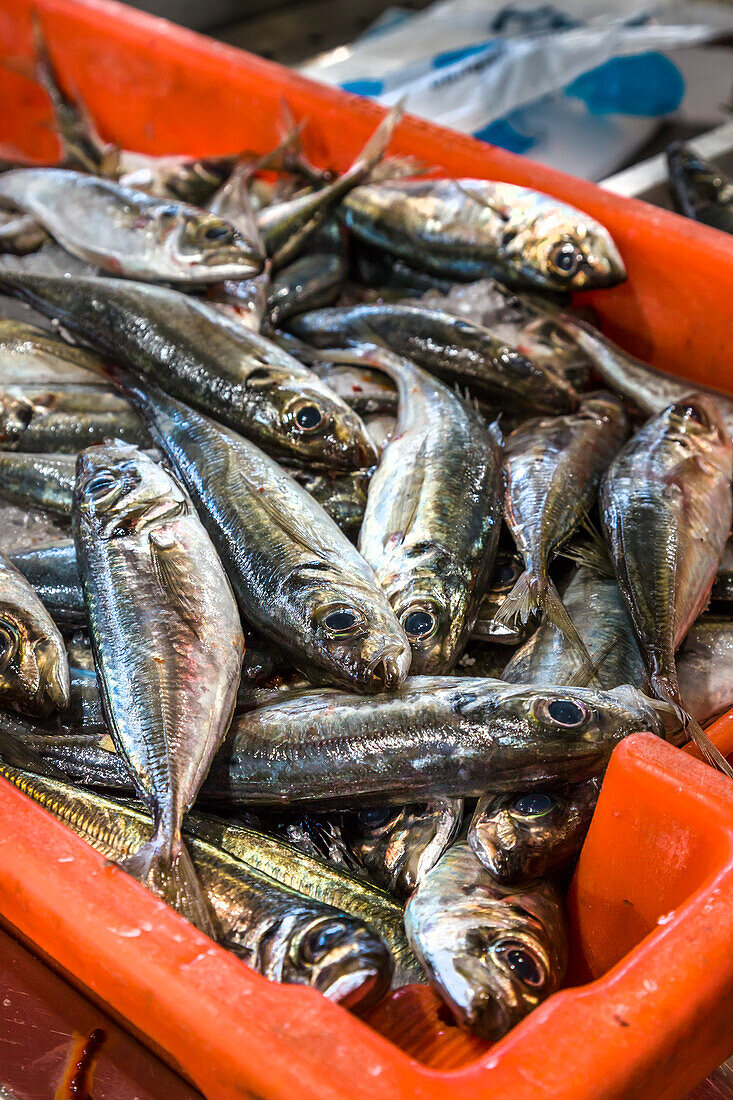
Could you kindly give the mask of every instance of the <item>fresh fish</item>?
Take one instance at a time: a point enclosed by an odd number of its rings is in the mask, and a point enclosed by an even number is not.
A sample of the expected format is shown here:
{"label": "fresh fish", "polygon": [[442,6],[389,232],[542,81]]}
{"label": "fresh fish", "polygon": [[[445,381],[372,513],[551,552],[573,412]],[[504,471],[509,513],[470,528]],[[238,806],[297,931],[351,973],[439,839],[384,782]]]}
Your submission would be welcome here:
{"label": "fresh fish", "polygon": [[[258,869],[199,839],[187,840],[197,875],[216,921],[216,939],[269,980],[310,986],[348,1008],[369,1006],[389,988],[392,969],[388,950],[383,943],[361,920],[306,897]],[[54,815],[109,860],[128,866],[153,841],[154,825],[150,818],[131,807],[56,780],[0,764],[0,775]],[[186,914],[176,898],[170,900]]]}
{"label": "fresh fish", "polygon": [[667,165],[670,188],[677,210],[685,216],[728,233],[733,233],[733,184],[717,166],[699,155],[682,142],[673,142],[666,150]]}
{"label": "fresh fish", "polygon": [[33,216],[9,211],[1,211],[0,216],[0,252],[4,264],[7,260],[7,254],[18,257],[23,257],[36,253],[49,239],[45,229],[39,225]]}
{"label": "fresh fish", "polygon": [[76,549],[72,538],[40,547],[33,546],[16,550],[8,556],[10,561],[31,584],[42,602],[55,621],[65,627],[77,627],[87,625],[87,615],[76,560]]}
{"label": "fresh fish", "polygon": [[412,954],[405,937],[402,908],[384,892],[367,882],[301,851],[281,839],[236,823],[194,812],[186,820],[186,832],[208,842],[242,861],[247,867],[270,876],[278,883],[316,902],[331,906],[362,922],[385,942],[395,963],[394,985],[425,981],[422,969]]}
{"label": "fresh fish", "polygon": [[32,325],[8,319],[0,319],[0,365],[3,386],[15,383],[53,386],[57,384],[68,385],[77,384],[90,386],[98,383],[101,389],[109,390],[108,382],[95,377],[103,370],[102,360],[93,352],[71,345],[53,333]]}
{"label": "fresh fish", "polygon": [[600,392],[584,397],[577,413],[561,417],[529,420],[514,431],[506,441],[506,488],[504,506],[505,519],[525,564],[525,571],[496,613],[499,622],[527,621],[537,610],[543,611],[587,660],[587,650],[548,573],[548,566],[555,551],[579,526],[595,501],[599,480],[628,435],[628,423],[619,399]]}
{"label": "fresh fish", "polygon": [[271,288],[267,298],[267,313],[270,324],[277,328],[295,314],[329,305],[336,297],[347,276],[347,265],[345,256],[337,252],[309,252],[296,259],[278,273],[272,281]]}
{"label": "fresh fish", "polygon": [[214,762],[205,790],[206,799],[216,803],[274,805],[306,802],[312,807],[346,809],[412,803],[446,797],[477,797],[484,793],[579,781],[601,773],[615,744],[631,732],[650,730],[663,735],[664,729],[650,701],[629,686],[605,694],[594,689],[511,685],[487,678],[451,677],[411,677],[399,691],[371,698],[338,691],[313,689],[291,693],[274,702],[235,717],[227,742]]}
{"label": "fresh fish", "polygon": [[618,454],[605,475],[600,494],[601,516],[619,586],[640,644],[654,695],[673,704],[704,754],[733,777],[733,771],[693,718],[686,716],[675,665],[675,651],[706,604],[725,549],[733,514],[731,479],[733,472],[733,446],[714,401],[694,392],[647,423]]}
{"label": "fresh fish", "polygon": [[570,863],[579,853],[591,822],[601,785],[599,776],[567,788],[552,788],[485,796],[479,800],[468,830],[468,841],[476,856],[496,880],[501,883],[528,882],[554,874]]}
{"label": "fresh fish", "polygon": [[7,452],[0,450],[0,497],[27,507],[40,508],[67,519],[71,518],[76,462],[76,454],[55,454]]}
{"label": "fresh fish", "polygon": [[99,385],[84,386],[72,383],[53,387],[37,384],[7,385],[0,389],[0,449],[5,451],[77,453],[85,447],[113,436],[134,444],[149,445],[149,438],[139,417],[119,395]]}
{"label": "fresh fish", "polygon": [[510,646],[520,644],[528,633],[528,624],[522,624],[517,620],[512,624],[501,622],[495,617],[523,572],[523,560],[518,554],[510,554],[500,550],[497,555],[496,562],[489,587],[482,597],[471,633],[472,640],[492,642]]}
{"label": "fresh fish", "polygon": [[712,589],[711,597],[713,601],[729,603],[733,602],[733,536],[727,542],[722,561]]}
{"label": "fresh fish", "polygon": [[251,443],[164,395],[138,395],[150,428],[188,488],[217,547],[238,598],[244,619],[280,648],[313,680],[318,678],[367,692],[393,690],[406,678],[410,660],[409,644],[370,568],[318,503],[274,462]]}
{"label": "fresh fish", "polygon": [[[660,414],[671,404],[681,400],[690,392],[692,384],[689,379],[680,378],[635,359],[601,334],[597,329],[575,317],[563,315],[562,322],[567,331],[592,361],[593,368],[601,377],[606,386],[621,396],[635,409],[648,416]],[[694,391],[702,394],[714,401],[730,435],[733,435],[733,399],[731,395],[697,384]]]}
{"label": "fresh fish", "polygon": [[371,473],[368,469],[336,474],[315,472],[305,469],[288,466],[287,471],[320,505],[342,531],[350,540],[355,541],[359,533],[366,506],[368,489]]}
{"label": "fresh fish", "polygon": [[513,656],[501,674],[501,678],[512,683],[550,682],[571,685],[581,681],[603,690],[610,690],[627,683],[647,693],[650,689],[649,678],[630,619],[615,578],[601,575],[593,569],[583,566],[576,571],[563,595],[563,603],[591,659],[593,668],[590,675],[583,659],[548,619],[543,620],[537,630]]}
{"label": "fresh fish", "polygon": [[393,416],[397,413],[398,400],[396,388],[389,378],[379,371],[360,364],[335,362],[313,362],[312,370],[353,409],[362,416],[386,413]]}
{"label": "fresh fish", "polygon": [[396,422],[396,417],[391,414],[377,414],[363,418],[365,425],[379,455],[382,452],[394,434]]}
{"label": "fresh fish", "polygon": [[62,637],[48,612],[29,583],[9,560],[0,554],[0,703],[24,713],[44,715],[67,706],[69,701],[69,667]]}
{"label": "fresh fish", "polygon": [[252,173],[251,167],[244,162],[236,165],[227,178],[208,200],[206,209],[235,226],[245,239],[251,241],[258,253],[263,267],[265,262],[265,254],[264,245],[258,229],[257,220],[251,203],[248,184]]}
{"label": "fresh fish", "polygon": [[556,290],[573,290],[613,286],[627,277],[623,261],[607,230],[588,215],[548,195],[511,184],[475,179],[408,179],[361,186],[345,198],[341,212],[346,225],[358,237],[437,275],[469,280],[493,276],[510,285]]}
{"label": "fresh fish", "polygon": [[448,382],[466,386],[476,395],[514,410],[518,406],[535,412],[564,412],[575,405],[575,392],[564,379],[545,366],[537,363],[481,326],[441,311],[398,304],[369,304],[317,310],[291,319],[289,326],[298,337],[321,348],[337,347],[366,341],[384,345],[397,354],[407,357],[429,372]]}
{"label": "fresh fish", "polygon": [[175,901],[203,931],[211,930],[211,919],[180,834],[182,815],[192,804],[232,717],[243,654],[244,642],[234,596],[212,544],[185,494],[172,476],[134,447],[116,442],[88,449],[79,455],[74,506],[74,526],[78,565],[86,602],[105,715],[116,743],[131,767],[139,793],[153,814],[156,830],[151,840],[123,866],[165,900]]}
{"label": "fresh fish", "polygon": [[382,121],[349,170],[318,189],[266,207],[257,215],[257,223],[273,270],[278,270],[292,262],[303,249],[305,245],[322,226],[330,214],[352,189],[365,182],[382,158],[402,115],[402,108],[394,108]]}
{"label": "fresh fish", "polygon": [[430,982],[461,1025],[489,1042],[500,1038],[560,986],[566,971],[568,950],[566,922],[560,895],[547,880],[521,887],[501,885],[488,873],[465,842],[451,848],[419,885],[406,907],[405,924],[408,940],[427,973]]}
{"label": "fresh fish", "polygon": [[703,615],[690,629],[677,655],[677,666],[680,691],[689,712],[698,723],[705,724],[733,707],[733,622],[732,618]]}
{"label": "fresh fish", "polygon": [[3,255],[0,261],[3,270],[32,273],[48,276],[97,276],[103,274],[99,267],[82,260],[68,252],[47,236],[38,247],[21,255]]}
{"label": "fresh fish", "polygon": [[315,375],[272,342],[224,318],[214,307],[173,290],[120,280],[59,278],[0,273],[2,285],[96,346],[127,371],[162,388],[276,451],[340,467],[357,468],[374,464],[374,449],[359,418]]}
{"label": "fresh fish", "polygon": [[409,361],[378,349],[365,352],[366,361],[383,369],[398,387],[399,409],[394,435],[385,446],[370,484],[358,545],[363,558],[371,565],[411,643],[413,674],[449,672],[459,657],[475,618],[480,598],[493,569],[501,522],[502,470],[502,439],[497,427],[489,426],[472,406]]}
{"label": "fresh fish", "polygon": [[115,177],[122,186],[145,193],[159,199],[171,199],[198,206],[207,206],[215,192],[222,186],[234,169],[241,154],[226,154],[219,156],[193,158],[182,155],[148,155],[121,149],[118,155],[118,162]]}
{"label": "fresh fish", "polygon": [[302,809],[264,812],[255,817],[251,814],[240,812],[236,818],[243,824],[252,823],[254,828],[261,828],[269,834],[279,837],[300,851],[318,860],[358,878],[367,878],[365,869],[356,858],[344,840],[340,812],[328,815],[314,814]]}
{"label": "fresh fish", "polygon": [[55,240],[71,253],[109,273],[142,280],[199,284],[248,277],[262,270],[262,258],[255,246],[227,221],[188,203],[159,199],[107,179],[59,168],[19,168],[0,175],[0,201],[31,215]]}
{"label": "fresh fish", "polygon": [[463,817],[463,801],[457,798],[442,798],[428,803],[398,807],[390,806],[370,808],[344,816],[342,829],[345,840],[375,882],[397,898],[406,900],[458,835]]}

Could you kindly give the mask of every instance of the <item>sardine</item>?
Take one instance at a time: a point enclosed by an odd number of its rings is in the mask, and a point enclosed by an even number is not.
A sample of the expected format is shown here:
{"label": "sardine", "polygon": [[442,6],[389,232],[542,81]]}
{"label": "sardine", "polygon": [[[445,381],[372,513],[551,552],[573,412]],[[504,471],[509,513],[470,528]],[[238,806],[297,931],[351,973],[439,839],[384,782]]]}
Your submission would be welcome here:
{"label": "sardine", "polygon": [[0,450],[0,497],[27,507],[40,508],[68,519],[71,517],[76,463],[76,454],[55,454],[7,452]]}
{"label": "sardine", "polygon": [[497,881],[504,883],[527,882],[554,874],[568,865],[579,853],[591,822],[600,790],[600,777],[595,777],[568,788],[551,788],[496,795],[487,795],[479,800],[469,826],[468,841],[476,856]]}
{"label": "sardine", "polygon": [[0,701],[5,705],[29,714],[45,715],[56,709],[66,708],[69,700],[69,667],[62,637],[48,612],[29,583],[9,560],[0,554]]}
{"label": "sardine", "polygon": [[405,925],[409,942],[428,975],[429,980],[461,1026],[490,1041],[497,1040],[559,987],[565,974],[568,951],[566,924],[561,896],[549,882],[541,881],[522,887],[501,885],[488,873],[465,842],[452,847],[420,884],[406,906]]}
{"label": "sardine", "polygon": [[458,659],[476,617],[479,600],[493,569],[501,522],[501,501],[503,486],[501,434],[469,404],[410,362],[379,349],[364,352],[366,361],[384,370],[398,387],[399,409],[394,435],[385,446],[370,484],[358,545],[363,558],[371,565],[411,643],[413,674],[449,672]]}
{"label": "sardine", "polygon": [[56,385],[91,385],[98,384],[100,388],[109,390],[109,382],[98,377],[103,365],[101,360],[95,353],[72,345],[55,334],[36,326],[8,319],[0,319],[0,366],[3,385],[13,384]]}
{"label": "sardine", "polygon": [[100,385],[79,385],[73,384],[49,386],[35,384],[7,385],[0,388],[0,451],[76,453],[85,447],[111,437],[144,446],[149,445],[149,437],[139,417],[123,398]]}
{"label": "sardine", "polygon": [[731,479],[733,472],[733,446],[714,401],[694,392],[646,424],[619,453],[604,477],[600,495],[601,516],[619,586],[640,644],[654,694],[673,705],[705,755],[733,777],[733,771],[693,718],[686,716],[676,673],[675,651],[706,604],[725,549],[733,514]]}
{"label": "sardine", "polygon": [[194,812],[186,818],[184,831],[223,850],[256,871],[265,873],[282,885],[316,902],[331,906],[364,923],[387,944],[395,964],[394,984],[399,986],[412,982],[425,981],[422,969],[409,948],[404,933],[402,908],[384,892],[371,884],[304,853],[281,839],[236,823]]}
{"label": "sardine", "polygon": [[697,154],[688,146],[678,140],[667,147],[666,156],[670,188],[677,210],[685,216],[728,233],[733,233],[733,183],[716,165]]}
{"label": "sardine", "polygon": [[267,298],[267,312],[269,323],[277,328],[295,314],[329,305],[336,297],[347,276],[347,267],[345,255],[335,252],[308,252],[280,270],[273,280]]}
{"label": "sardine", "polygon": [[343,815],[342,831],[345,839],[372,879],[391,894],[402,900],[406,900],[458,835],[463,819],[463,801],[458,798],[443,798],[428,803],[398,807],[390,806],[369,808],[355,813]]}
{"label": "sardine", "polygon": [[709,615],[703,615],[690,629],[677,655],[677,666],[680,692],[691,715],[702,725],[733,707],[733,619]]}
{"label": "sardine", "polygon": [[19,168],[0,175],[0,203],[10,204],[33,216],[55,240],[71,253],[113,275],[152,281],[197,284],[247,277],[262,270],[262,258],[256,247],[226,220],[190,204],[169,199],[162,200],[106,179],[60,168]]}
{"label": "sardine", "polygon": [[559,290],[573,290],[612,286],[626,278],[624,263],[608,231],[591,216],[551,196],[511,184],[478,179],[408,179],[361,186],[345,198],[341,213],[346,224],[356,236],[435,274],[469,280],[492,276],[509,285]]}
{"label": "sardine", "polygon": [[60,625],[76,627],[87,625],[87,615],[76,560],[76,549],[72,538],[38,547],[32,546],[14,551],[8,558],[30,583],[54,620]]}
{"label": "sardine", "polygon": [[0,284],[74,331],[132,374],[159,387],[276,451],[345,468],[359,468],[373,464],[376,455],[362,422],[336,395],[309,370],[270,341],[224,318],[213,306],[170,289],[115,279],[69,279],[0,273]]}
{"label": "sardine", "polygon": [[466,386],[476,395],[513,410],[518,407],[528,408],[535,412],[564,412],[575,405],[575,392],[566,380],[497,337],[488,329],[442,311],[398,304],[369,304],[317,310],[292,318],[288,327],[301,339],[321,348],[337,347],[366,341],[384,345],[397,354],[407,357],[429,372],[448,382]]}
{"label": "sardine", "polygon": [[371,472],[367,470],[361,470],[336,474],[315,472],[297,467],[285,467],[290,474],[320,505],[341,530],[351,541],[355,541],[358,536],[367,502],[367,495]]}
{"label": "sardine", "polygon": [[[189,839],[187,843],[208,904],[216,917],[217,941],[270,980],[311,986],[348,1008],[369,1006],[389,988],[392,968],[388,951],[381,939],[367,928],[364,922],[339,910],[306,897],[258,869],[201,840]],[[149,817],[130,807],[48,777],[35,775],[0,763],[0,774],[64,823],[108,859],[128,867],[152,841],[155,826]],[[170,898],[175,907],[187,915],[178,898]]]}
{"label": "sardine", "polygon": [[628,435],[628,423],[618,398],[600,392],[583,397],[579,412],[562,417],[529,420],[514,431],[506,441],[506,488],[504,506],[505,519],[525,564],[525,570],[495,616],[501,622],[526,621],[538,610],[543,611],[587,660],[587,650],[548,573],[548,566],[555,551],[577,529],[595,501],[599,480]]}
{"label": "sardine", "polygon": [[366,692],[394,689],[406,678],[410,660],[409,644],[370,568],[320,505],[281,468],[254,445],[163,394],[145,395],[136,393],[155,438],[182,477],[221,556],[247,622],[284,651],[312,680],[320,678]]}
{"label": "sardine", "polygon": [[211,919],[180,834],[182,815],[191,806],[232,717],[243,654],[244,641],[234,596],[215,551],[188,498],[170,473],[132,446],[114,443],[87,449],[79,455],[74,507],[74,528],[78,565],[86,602],[105,715],[117,746],[131,767],[139,793],[155,818],[155,836],[123,866],[165,900],[174,900],[204,932],[211,930]]}

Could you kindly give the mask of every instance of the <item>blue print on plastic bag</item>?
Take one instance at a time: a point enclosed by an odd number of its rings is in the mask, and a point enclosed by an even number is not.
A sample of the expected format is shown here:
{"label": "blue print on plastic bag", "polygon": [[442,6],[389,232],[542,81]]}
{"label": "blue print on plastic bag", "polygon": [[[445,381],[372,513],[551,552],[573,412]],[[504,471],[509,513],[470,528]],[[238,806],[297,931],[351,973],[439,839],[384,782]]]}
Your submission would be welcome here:
{"label": "blue print on plastic bag", "polygon": [[654,117],[669,114],[678,108],[684,96],[684,80],[677,66],[663,54],[656,52],[646,53],[613,59],[579,77],[566,88],[565,95],[582,99],[592,114],[620,114],[644,117]]}
{"label": "blue print on plastic bag", "polygon": [[505,118],[493,122],[478,131],[474,132],[473,136],[481,140],[497,146],[511,152],[523,154],[536,143],[534,138],[525,135],[516,130]]}

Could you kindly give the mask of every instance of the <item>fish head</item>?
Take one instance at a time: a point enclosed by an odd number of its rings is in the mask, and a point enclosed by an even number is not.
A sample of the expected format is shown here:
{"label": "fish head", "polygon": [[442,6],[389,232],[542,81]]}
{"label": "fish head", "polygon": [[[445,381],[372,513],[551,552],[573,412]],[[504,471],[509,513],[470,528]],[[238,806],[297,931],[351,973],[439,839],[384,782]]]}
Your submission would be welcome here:
{"label": "fish head", "polygon": [[536,285],[551,289],[572,291],[613,286],[626,279],[626,269],[617,247],[606,229],[587,215],[568,207],[543,202],[537,205],[535,215],[520,223],[515,234],[507,239],[506,252],[523,275]]}
{"label": "fish head", "polygon": [[343,913],[331,916],[322,916],[298,928],[290,941],[286,958],[283,963],[281,981],[311,985],[325,996],[349,1008],[357,1006],[364,1008],[378,1001],[390,987],[393,966],[390,954],[382,940],[359,920]]}
{"label": "fish head", "polygon": [[[310,626],[311,647],[321,666],[325,664],[335,671],[342,671],[350,690],[371,694],[396,690],[405,679],[410,668],[411,652],[408,640],[386,601],[382,602],[373,592],[353,587],[344,590],[342,599],[337,601],[323,591],[313,590],[307,594],[307,616]],[[311,678],[319,674],[313,668],[309,674]]]}
{"label": "fish head", "polygon": [[721,470],[729,479],[733,473],[733,449],[727,428],[714,397],[702,393],[690,392],[665,410],[666,432],[678,446]]}
{"label": "fish head", "polygon": [[119,537],[136,536],[189,512],[189,501],[179,483],[169,472],[138,448],[118,441],[91,446],[80,453],[77,460],[77,474],[74,498],[78,522],[91,528],[99,538],[107,540]]}
{"label": "fish head", "polygon": [[180,279],[204,283],[218,282],[226,279],[243,280],[259,274],[264,268],[265,258],[258,243],[248,239],[239,229],[222,217],[183,203],[159,203],[154,209],[150,231],[176,270]]}
{"label": "fish head", "polygon": [[345,469],[360,469],[375,466],[378,457],[374,444],[361,418],[335,393],[314,375],[310,378],[292,375],[290,371],[271,366],[263,366],[251,372],[246,381],[246,387],[251,397],[263,397],[257,416],[263,431],[271,439],[273,446],[308,461],[327,462],[329,466]]}
{"label": "fish head", "polygon": [[472,629],[472,637],[494,641],[509,645],[518,644],[523,641],[529,631],[529,624],[524,625],[517,621],[513,626],[496,620],[496,616],[524,569],[521,558],[517,555],[499,551],[490,585],[481,601],[477,618]]}
{"label": "fish head", "polygon": [[33,418],[35,410],[33,403],[24,397],[6,391],[0,393],[0,445],[7,447],[17,444],[29,426]]}
{"label": "fish head", "polygon": [[422,804],[399,807],[375,807],[346,815],[343,824],[344,836],[351,849],[377,882],[399,898],[408,898],[423,877],[435,864],[456,834],[462,821],[463,809],[462,799],[445,798]]}
{"label": "fish head", "polygon": [[0,699],[6,704],[25,713],[44,716],[67,706],[69,701],[70,681],[68,662],[61,638],[50,636],[30,609],[25,609],[15,600],[0,599]]}

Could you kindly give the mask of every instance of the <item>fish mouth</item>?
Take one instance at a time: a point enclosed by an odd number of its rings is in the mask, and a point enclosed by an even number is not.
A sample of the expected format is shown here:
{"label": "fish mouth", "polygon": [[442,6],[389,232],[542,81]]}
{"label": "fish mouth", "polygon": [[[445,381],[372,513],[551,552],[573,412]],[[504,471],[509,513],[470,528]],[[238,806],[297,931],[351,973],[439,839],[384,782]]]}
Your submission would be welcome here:
{"label": "fish mouth", "polygon": [[400,650],[393,650],[381,654],[368,665],[365,677],[365,685],[371,692],[379,693],[396,691],[406,678],[410,667],[411,654]]}
{"label": "fish mouth", "polygon": [[34,698],[34,705],[43,713],[64,709],[69,705],[70,680],[68,664],[62,657],[61,653],[52,640],[46,639],[37,643],[34,649],[34,655],[38,671],[38,685]]}
{"label": "fish mouth", "polygon": [[312,985],[326,997],[350,1009],[357,1007],[361,1010],[371,1007],[388,991],[391,983],[393,964],[389,951],[378,937],[365,931],[354,934],[354,929],[344,929],[343,938],[334,945],[325,958],[320,962]]}

